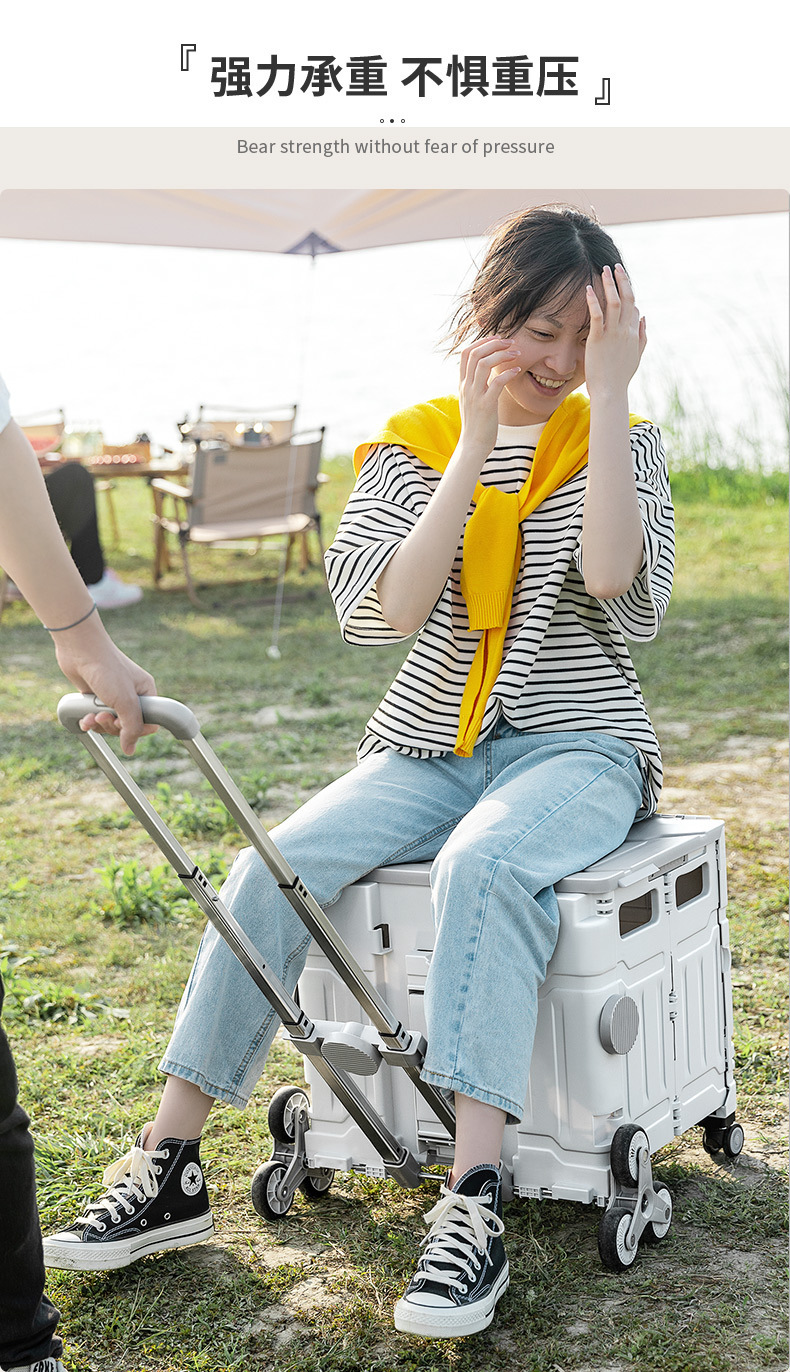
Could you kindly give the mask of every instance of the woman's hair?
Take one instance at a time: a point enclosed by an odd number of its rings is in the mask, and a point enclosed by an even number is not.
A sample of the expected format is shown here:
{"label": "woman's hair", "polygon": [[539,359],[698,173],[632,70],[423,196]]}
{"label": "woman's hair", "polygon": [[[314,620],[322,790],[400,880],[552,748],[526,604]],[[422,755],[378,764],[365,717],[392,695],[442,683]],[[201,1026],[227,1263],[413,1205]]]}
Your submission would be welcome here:
{"label": "woman's hair", "polygon": [[597,221],[569,205],[548,205],[516,212],[494,229],[486,253],[470,289],[461,299],[451,323],[449,338],[453,352],[469,339],[519,327],[533,312],[551,303],[555,309],[564,307],[590,283],[595,283],[606,264],[613,268],[622,259],[612,239]]}

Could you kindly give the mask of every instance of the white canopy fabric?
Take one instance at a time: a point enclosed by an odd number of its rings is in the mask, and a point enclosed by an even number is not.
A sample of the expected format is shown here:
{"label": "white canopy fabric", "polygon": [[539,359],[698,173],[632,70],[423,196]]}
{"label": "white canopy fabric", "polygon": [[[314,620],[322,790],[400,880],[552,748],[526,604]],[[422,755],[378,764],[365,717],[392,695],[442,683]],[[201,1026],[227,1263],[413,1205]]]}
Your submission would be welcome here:
{"label": "white canopy fabric", "polygon": [[305,254],[309,255],[419,241],[480,236],[507,214],[530,205],[564,202],[595,213],[605,225],[658,220],[787,211],[787,196],[778,191],[724,190],[439,190],[345,191],[255,190],[8,190],[0,193],[0,237],[87,242],[104,242]]}

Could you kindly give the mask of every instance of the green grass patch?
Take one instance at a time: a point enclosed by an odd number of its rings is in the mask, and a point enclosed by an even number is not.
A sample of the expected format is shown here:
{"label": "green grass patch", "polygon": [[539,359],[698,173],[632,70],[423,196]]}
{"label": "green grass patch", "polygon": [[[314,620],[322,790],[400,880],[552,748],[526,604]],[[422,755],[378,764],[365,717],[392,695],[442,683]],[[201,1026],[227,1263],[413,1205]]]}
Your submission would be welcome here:
{"label": "green grass patch", "polygon": [[188,904],[189,898],[183,887],[179,886],[168,865],[162,864],[146,869],[137,859],[131,858],[124,862],[114,860],[97,872],[105,892],[96,903],[97,914],[111,920],[121,928],[128,928],[140,924],[160,924],[173,918],[179,905]]}
{"label": "green grass patch", "polygon": [[777,506],[776,515],[781,518],[788,503],[788,476],[783,470],[749,470],[741,466],[710,466],[701,462],[694,462],[687,465],[673,468],[671,475],[672,498],[680,504],[704,501],[716,505],[751,505],[764,506],[770,509]]}
{"label": "green grass patch", "polygon": [[2,930],[0,930],[0,970],[5,992],[3,1011],[6,1020],[20,1020],[41,1021],[51,1024],[83,1025],[102,1016],[118,1019],[125,1018],[127,1012],[119,1007],[110,1005],[102,995],[83,988],[79,990],[47,977],[33,974],[32,963],[40,964],[43,958],[52,955],[53,949],[38,949],[35,954],[25,954],[16,943],[2,941]]}

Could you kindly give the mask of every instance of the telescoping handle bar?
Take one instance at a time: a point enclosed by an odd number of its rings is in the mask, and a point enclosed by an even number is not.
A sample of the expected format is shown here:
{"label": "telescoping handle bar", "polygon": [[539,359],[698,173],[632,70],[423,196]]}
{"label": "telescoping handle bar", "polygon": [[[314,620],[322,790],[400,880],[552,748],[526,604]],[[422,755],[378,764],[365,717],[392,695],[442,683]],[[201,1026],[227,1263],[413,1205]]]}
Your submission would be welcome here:
{"label": "telescoping handle bar", "polygon": [[[176,739],[184,741],[194,739],[200,732],[200,727],[194,713],[181,702],[167,697],[151,696],[139,696],[139,702],[145,723],[162,727],[169,731]],[[76,694],[66,694],[60,701],[57,712],[59,721],[70,733],[81,734],[80,721],[88,713],[104,712],[115,714],[113,710],[101,704],[95,696]]]}
{"label": "telescoping handle bar", "polygon": [[[78,737],[171,864],[179,878],[231,948],[280,1017],[291,1039],[311,1060],[376,1147],[395,1175],[396,1170],[403,1184],[416,1184],[415,1180],[404,1182],[401,1173],[408,1170],[392,1156],[404,1152],[352,1079],[321,1057],[315,1027],[269,967],[196,864],[191,860],[102,735],[93,730],[81,731],[80,720],[87,714],[106,709],[94,696],[71,693],[60,700],[57,717],[63,726]],[[386,1051],[387,1060],[402,1067],[443,1125],[454,1135],[455,1117],[451,1104],[443,1094],[420,1078],[421,1056],[414,1051],[414,1035],[403,1026],[374,987],[315,900],[277,848],[245,798],[202,735],[195,715],[182,703],[166,697],[141,696],[140,704],[144,722],[162,727],[183,743],[184,747],[272,873],[281,891],[376,1028]]]}

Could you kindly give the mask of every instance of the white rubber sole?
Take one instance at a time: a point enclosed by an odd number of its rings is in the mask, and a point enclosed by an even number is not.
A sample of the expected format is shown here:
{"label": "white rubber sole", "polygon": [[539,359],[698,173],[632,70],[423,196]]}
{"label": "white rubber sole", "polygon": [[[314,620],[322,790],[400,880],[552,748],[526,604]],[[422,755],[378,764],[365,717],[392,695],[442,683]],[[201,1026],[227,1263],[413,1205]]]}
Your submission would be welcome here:
{"label": "white rubber sole", "polygon": [[215,1229],[210,1211],[196,1218],[157,1228],[149,1234],[139,1234],[125,1240],[102,1242],[82,1242],[77,1239],[45,1238],[43,1244],[45,1266],[58,1269],[88,1271],[112,1270],[127,1267],[140,1258],[157,1252],[186,1247],[202,1242],[212,1237]]}
{"label": "white rubber sole", "polygon": [[430,1338],[464,1337],[481,1331],[489,1326],[493,1319],[497,1302],[509,1286],[509,1266],[506,1262],[496,1283],[484,1301],[476,1302],[474,1306],[441,1308],[419,1305],[402,1297],[396,1304],[394,1314],[394,1324],[397,1331]]}

